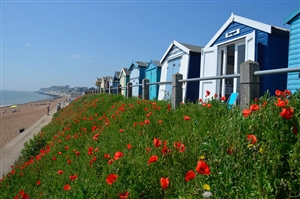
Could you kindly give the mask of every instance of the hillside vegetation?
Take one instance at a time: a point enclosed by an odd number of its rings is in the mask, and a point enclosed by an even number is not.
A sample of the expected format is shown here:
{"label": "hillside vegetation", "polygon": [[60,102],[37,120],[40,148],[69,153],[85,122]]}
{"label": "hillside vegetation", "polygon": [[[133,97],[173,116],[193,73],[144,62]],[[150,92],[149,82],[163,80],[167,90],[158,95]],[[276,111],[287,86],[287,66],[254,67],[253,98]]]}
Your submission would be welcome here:
{"label": "hillside vegetation", "polygon": [[22,151],[22,156],[9,173],[0,180],[0,198],[98,198],[147,198],[151,199],[168,198],[188,199],[193,198],[236,198],[240,199],[275,198],[285,198],[300,197],[300,142],[299,138],[300,104],[300,92],[293,95],[288,91],[276,91],[276,96],[270,97],[264,96],[252,102],[248,109],[242,110],[234,106],[230,108],[216,96],[211,96],[210,100],[196,104],[188,103],[180,105],[176,110],[172,110],[168,101],[147,101],[136,98],[127,99],[119,95],[99,94],[88,94],[77,99],[68,106],[58,111],[54,116],[52,122],[43,128],[40,133],[27,143]]}

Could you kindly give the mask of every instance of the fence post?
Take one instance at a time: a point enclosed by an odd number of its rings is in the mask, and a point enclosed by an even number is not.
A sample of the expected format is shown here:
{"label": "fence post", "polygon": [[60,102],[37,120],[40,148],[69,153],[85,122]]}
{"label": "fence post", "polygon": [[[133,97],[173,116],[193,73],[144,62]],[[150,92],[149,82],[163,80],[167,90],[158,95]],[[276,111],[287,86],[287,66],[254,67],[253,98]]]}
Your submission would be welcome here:
{"label": "fence post", "polygon": [[127,85],[127,98],[131,98],[132,96],[132,82],[128,82]]}
{"label": "fence post", "polygon": [[113,86],[110,86],[109,89],[109,94],[113,94]]}
{"label": "fence post", "polygon": [[142,80],[142,99],[147,100],[149,100],[149,85],[146,85],[149,83],[149,79],[145,78]]}
{"label": "fence post", "polygon": [[179,106],[182,101],[182,82],[178,82],[178,80],[182,80],[183,79],[183,75],[179,73],[177,73],[172,75],[172,108],[175,110],[177,106]]}
{"label": "fence post", "polygon": [[117,94],[121,94],[121,91],[122,87],[121,89],[122,85],[120,84],[118,84],[117,90]]}
{"label": "fence post", "polygon": [[254,72],[260,70],[260,68],[259,63],[249,60],[240,65],[240,108],[243,109],[247,108],[249,105],[250,101],[256,99],[254,98],[259,98],[260,94],[260,77],[258,76],[254,76]]}

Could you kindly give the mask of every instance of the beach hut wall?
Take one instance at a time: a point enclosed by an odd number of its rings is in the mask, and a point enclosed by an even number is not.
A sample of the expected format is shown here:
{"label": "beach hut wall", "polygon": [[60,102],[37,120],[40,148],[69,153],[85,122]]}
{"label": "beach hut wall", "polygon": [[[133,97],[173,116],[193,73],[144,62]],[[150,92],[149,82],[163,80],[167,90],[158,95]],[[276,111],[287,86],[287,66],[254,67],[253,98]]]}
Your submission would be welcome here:
{"label": "beach hut wall", "polygon": [[[120,83],[122,87],[126,87],[128,82],[129,82],[130,76],[130,71],[128,71],[128,68],[122,68],[121,72],[120,73],[119,80],[120,78]],[[122,88],[121,93],[123,96],[127,96],[127,90],[126,88]]]}
{"label": "beach hut wall", "polygon": [[[148,65],[145,71],[145,76],[148,80],[149,78],[149,83],[158,82],[160,82],[161,70],[161,66],[160,61],[156,60],[151,60]],[[152,100],[157,100],[158,98],[159,84],[155,84],[153,85],[149,85],[149,99]]]}
{"label": "beach hut wall", "polygon": [[[134,61],[133,59],[132,63],[128,69],[128,70],[130,73],[130,80],[129,80],[132,84],[133,85],[142,84],[142,79],[146,78],[145,77],[145,70],[148,64],[148,62],[138,61]],[[142,95],[142,86],[134,86],[136,87],[132,87],[132,96],[133,96],[137,97]]]}

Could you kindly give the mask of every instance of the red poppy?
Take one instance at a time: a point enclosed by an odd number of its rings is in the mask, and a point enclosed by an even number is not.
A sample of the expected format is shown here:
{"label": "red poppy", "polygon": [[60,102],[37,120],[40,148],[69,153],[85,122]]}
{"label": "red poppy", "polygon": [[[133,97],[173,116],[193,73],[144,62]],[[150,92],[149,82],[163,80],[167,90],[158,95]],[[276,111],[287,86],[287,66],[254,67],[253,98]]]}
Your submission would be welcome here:
{"label": "red poppy", "polygon": [[294,112],[293,108],[290,107],[286,107],[288,108],[285,108],[281,111],[280,116],[288,120],[292,118],[294,113]]}
{"label": "red poppy", "polygon": [[293,132],[296,136],[298,133],[298,129],[296,125],[294,125],[293,128]]}
{"label": "red poppy", "polygon": [[218,94],[214,94],[214,98],[217,98],[218,96]]}
{"label": "red poppy", "polygon": [[185,181],[188,182],[190,180],[195,178],[196,176],[193,170],[191,170],[187,172],[185,176]]}
{"label": "red poppy", "polygon": [[58,172],[56,173],[60,174],[58,175],[63,174],[63,170],[58,170]]}
{"label": "red poppy", "polygon": [[129,151],[132,147],[132,145],[131,144],[127,144],[127,148]]}
{"label": "red poppy", "polygon": [[288,104],[288,100],[284,99],[286,100],[281,100],[281,98],[277,98],[277,103],[274,103],[275,105],[279,107],[283,107],[287,105]]}
{"label": "red poppy", "polygon": [[276,96],[281,96],[285,97],[285,93],[279,90],[276,90],[275,93]]}
{"label": "red poppy", "polygon": [[94,148],[90,147],[88,149],[88,155],[92,155],[93,153],[93,149]]}
{"label": "red poppy", "polygon": [[126,192],[122,192],[117,195],[121,198],[119,199],[127,199],[129,197],[129,193],[127,190]]}
{"label": "red poppy", "polygon": [[98,132],[97,135],[96,133],[93,137],[93,140],[98,140],[99,134]]}
{"label": "red poppy", "polygon": [[67,150],[70,148],[67,146],[64,147],[66,151]]}
{"label": "red poppy", "polygon": [[208,97],[210,95],[210,91],[208,90],[206,90],[206,96],[204,97]]}
{"label": "red poppy", "polygon": [[248,134],[247,136],[247,140],[251,141],[251,144],[255,144],[257,141],[257,140],[256,136],[252,134]]}
{"label": "red poppy", "polygon": [[66,184],[65,186],[64,184],[64,189],[65,191],[69,191],[71,188],[72,187],[68,184]]}
{"label": "red poppy", "polygon": [[190,117],[186,116],[184,116],[184,120],[186,121],[190,120]]}
{"label": "red poppy", "polygon": [[156,155],[154,155],[150,157],[148,161],[148,165],[157,161],[158,161],[158,156]]}
{"label": "red poppy", "polygon": [[40,160],[41,159],[41,155],[37,155],[36,158],[36,160]]}
{"label": "red poppy", "polygon": [[111,160],[108,160],[108,164],[113,164],[114,160],[113,159],[109,159]]}
{"label": "red poppy", "polygon": [[155,147],[157,148],[160,147],[161,143],[161,140],[154,138],[153,142]]}
{"label": "red poppy", "polygon": [[226,97],[224,96],[222,96],[221,99],[222,101],[226,101]]}
{"label": "red poppy", "polygon": [[202,160],[200,160],[197,162],[197,165],[196,169],[197,173],[205,175],[209,175],[211,173],[210,170],[210,169],[206,162]]}
{"label": "red poppy", "polygon": [[109,154],[104,154],[104,158],[109,159],[110,158]]}
{"label": "red poppy", "polygon": [[285,90],[284,93],[288,95],[292,95],[291,91],[289,90]]}
{"label": "red poppy", "polygon": [[160,180],[160,183],[163,190],[166,190],[168,188],[169,184],[169,178],[165,178],[163,176]]}
{"label": "red poppy", "polygon": [[57,159],[56,156],[53,156],[52,159],[54,161],[58,160]]}
{"label": "red poppy", "polygon": [[175,142],[174,145],[174,147],[178,149],[180,152],[184,152],[186,148],[185,145],[179,142]]}
{"label": "red poppy", "polygon": [[158,124],[161,124],[162,122],[162,120],[160,120],[159,119]]}
{"label": "red poppy", "polygon": [[78,177],[75,173],[74,175],[69,176],[69,179],[72,181],[76,180]]}
{"label": "red poppy", "polygon": [[118,160],[120,158],[124,156],[124,154],[122,152],[118,151],[116,152],[115,152],[114,156],[114,160]]}
{"label": "red poppy", "polygon": [[42,184],[41,183],[39,179],[36,183],[38,185]]}
{"label": "red poppy", "polygon": [[251,114],[251,110],[247,109],[244,109],[242,112],[243,116],[246,118]]}
{"label": "red poppy", "polygon": [[69,159],[68,161],[67,159],[67,163],[70,164],[73,162]]}
{"label": "red poppy", "polygon": [[206,105],[208,106],[206,107],[211,108],[212,105],[210,103]]}
{"label": "red poppy", "polygon": [[118,176],[119,175],[113,174],[109,174],[106,178],[106,182],[110,185],[111,185],[117,180]]}
{"label": "red poppy", "polygon": [[119,132],[121,133],[125,130],[122,129],[120,129]]}
{"label": "red poppy", "polygon": [[149,120],[145,120],[144,123],[146,124],[150,124],[150,121]]}
{"label": "red poppy", "polygon": [[227,152],[229,155],[233,154],[234,151],[233,148],[229,147],[227,150]]}
{"label": "red poppy", "polygon": [[252,104],[251,106],[250,104],[250,110],[252,111],[256,111],[260,109],[259,107],[260,106],[256,104]]}

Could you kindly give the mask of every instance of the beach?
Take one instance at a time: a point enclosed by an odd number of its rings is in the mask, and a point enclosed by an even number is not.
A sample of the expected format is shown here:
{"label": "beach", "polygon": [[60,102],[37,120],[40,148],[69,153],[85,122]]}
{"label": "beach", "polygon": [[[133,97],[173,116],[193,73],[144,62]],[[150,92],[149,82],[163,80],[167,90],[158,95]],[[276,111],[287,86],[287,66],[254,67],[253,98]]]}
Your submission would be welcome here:
{"label": "beach", "polygon": [[0,107],[0,119],[1,117],[0,126],[0,148],[4,147],[8,143],[21,134],[19,131],[20,129],[25,128],[25,130],[34,124],[40,119],[47,114],[47,106],[50,102],[50,111],[55,109],[56,111],[56,106],[58,102],[66,102],[67,96],[62,96],[58,98],[34,102],[18,105],[14,109],[9,106],[5,107]]}

